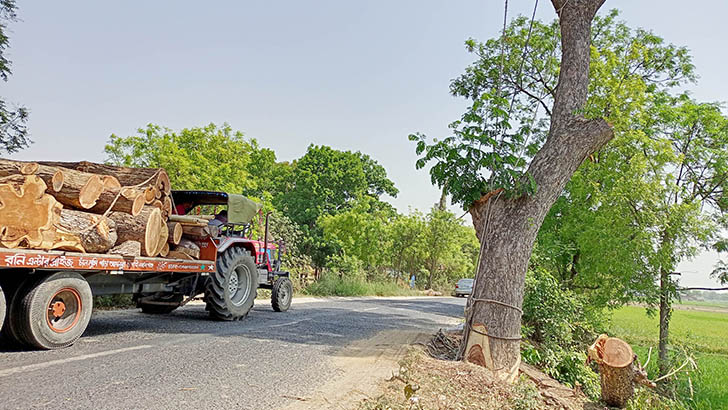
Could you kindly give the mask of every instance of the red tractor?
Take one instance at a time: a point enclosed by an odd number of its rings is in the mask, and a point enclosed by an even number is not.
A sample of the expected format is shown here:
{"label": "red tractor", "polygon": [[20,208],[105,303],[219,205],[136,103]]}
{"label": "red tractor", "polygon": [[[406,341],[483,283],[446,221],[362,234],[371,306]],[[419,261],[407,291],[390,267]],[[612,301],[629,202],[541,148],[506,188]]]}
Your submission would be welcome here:
{"label": "red tractor", "polygon": [[260,205],[240,195],[209,191],[173,191],[172,195],[178,209],[188,211],[205,207],[209,209],[224,208],[218,215],[225,215],[210,222],[219,227],[220,234],[210,240],[200,241],[201,259],[216,259],[216,271],[205,276],[188,277],[176,283],[169,283],[167,290],[150,294],[135,293],[136,304],[146,313],[168,313],[177,308],[192,295],[203,294],[210,317],[221,320],[238,320],[244,318],[252,307],[259,287],[272,290],[271,303],[274,310],[279,312],[288,310],[292,301],[293,288],[289,273],[281,270],[281,258],[284,250],[282,241],[274,241],[269,238],[270,212],[265,217],[263,239],[252,239],[253,226],[250,222],[259,213]]}

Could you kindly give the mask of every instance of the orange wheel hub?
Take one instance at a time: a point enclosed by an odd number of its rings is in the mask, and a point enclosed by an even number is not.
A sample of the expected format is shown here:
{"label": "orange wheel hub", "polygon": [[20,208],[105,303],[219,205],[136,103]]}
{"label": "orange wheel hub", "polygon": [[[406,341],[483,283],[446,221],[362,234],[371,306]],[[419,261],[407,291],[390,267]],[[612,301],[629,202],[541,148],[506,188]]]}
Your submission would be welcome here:
{"label": "orange wheel hub", "polygon": [[52,296],[48,302],[47,308],[46,323],[51,330],[57,333],[64,333],[74,328],[79,321],[84,308],[81,300],[81,296],[77,289],[67,287],[59,290]]}

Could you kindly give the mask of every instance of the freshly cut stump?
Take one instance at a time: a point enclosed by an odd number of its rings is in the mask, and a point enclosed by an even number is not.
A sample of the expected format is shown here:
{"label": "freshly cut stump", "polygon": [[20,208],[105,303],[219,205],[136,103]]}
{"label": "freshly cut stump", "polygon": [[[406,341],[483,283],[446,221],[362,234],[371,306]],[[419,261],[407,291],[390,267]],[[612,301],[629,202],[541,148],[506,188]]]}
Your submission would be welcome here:
{"label": "freshly cut stump", "polygon": [[145,206],[141,212],[136,216],[121,212],[110,212],[109,217],[116,223],[117,237],[117,246],[126,241],[138,241],[141,245],[141,254],[144,256],[156,256],[156,252],[159,248],[159,241],[161,237],[161,232],[163,225],[167,234],[166,226],[163,222],[160,211],[157,207]]}
{"label": "freshly cut stump", "polygon": [[603,401],[610,406],[624,408],[634,393],[634,385],[637,374],[633,364],[636,357],[630,345],[619,338],[609,337],[601,335],[589,349],[589,358],[595,360],[599,367],[602,397]]}

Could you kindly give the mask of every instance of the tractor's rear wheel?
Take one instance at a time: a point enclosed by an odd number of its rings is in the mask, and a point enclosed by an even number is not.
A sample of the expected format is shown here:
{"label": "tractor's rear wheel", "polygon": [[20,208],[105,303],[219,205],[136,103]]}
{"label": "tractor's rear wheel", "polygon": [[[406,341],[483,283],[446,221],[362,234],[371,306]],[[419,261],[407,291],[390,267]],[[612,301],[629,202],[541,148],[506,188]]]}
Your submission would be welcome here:
{"label": "tractor's rear wheel", "polygon": [[90,320],[93,303],[91,288],[87,282],[80,274],[73,272],[58,272],[41,278],[30,286],[24,294],[19,295],[17,310],[17,317],[16,330],[20,339],[28,345],[43,349],[57,349],[72,345],[84,332]]}
{"label": "tractor's rear wheel", "polygon": [[293,286],[291,280],[286,277],[280,277],[275,282],[272,288],[271,299],[271,303],[274,311],[279,312],[287,311],[291,304],[293,292]]}
{"label": "tractor's rear wheel", "polygon": [[217,271],[210,276],[205,292],[206,308],[213,319],[230,321],[243,319],[253,306],[258,286],[258,274],[254,259],[245,249],[237,247],[231,247],[217,257]]}
{"label": "tractor's rear wheel", "polygon": [[176,293],[160,293],[145,297],[138,302],[137,307],[141,308],[141,311],[146,314],[168,314],[177,309],[183,301],[183,295]]}

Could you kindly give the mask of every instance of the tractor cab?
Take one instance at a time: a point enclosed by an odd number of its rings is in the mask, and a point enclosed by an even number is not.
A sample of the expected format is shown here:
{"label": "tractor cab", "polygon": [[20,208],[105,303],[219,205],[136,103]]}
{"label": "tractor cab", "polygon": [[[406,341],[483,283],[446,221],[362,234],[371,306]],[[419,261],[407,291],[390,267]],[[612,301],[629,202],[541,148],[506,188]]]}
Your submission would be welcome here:
{"label": "tractor cab", "polygon": [[[282,255],[285,249],[283,240],[275,240],[271,237],[269,227],[271,211],[264,216],[260,213],[262,205],[241,195],[212,191],[172,191],[176,214],[183,215],[204,215],[209,221],[210,238],[205,242],[199,243],[201,250],[201,258],[215,259],[220,280],[226,283],[221,285],[235,294],[235,287],[255,276],[256,287],[272,289],[272,305],[276,311],[287,310],[290,304],[293,289],[288,272],[281,271]],[[233,267],[233,272],[220,272],[229,269],[226,265],[230,260],[239,261],[239,256],[246,260]],[[238,268],[252,271],[254,266],[256,272],[248,278],[241,275]],[[226,319],[226,310],[220,317]],[[257,216],[258,224],[252,224]]]}

